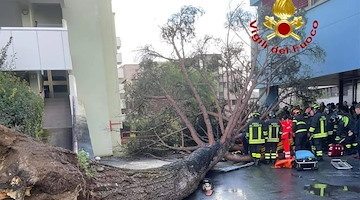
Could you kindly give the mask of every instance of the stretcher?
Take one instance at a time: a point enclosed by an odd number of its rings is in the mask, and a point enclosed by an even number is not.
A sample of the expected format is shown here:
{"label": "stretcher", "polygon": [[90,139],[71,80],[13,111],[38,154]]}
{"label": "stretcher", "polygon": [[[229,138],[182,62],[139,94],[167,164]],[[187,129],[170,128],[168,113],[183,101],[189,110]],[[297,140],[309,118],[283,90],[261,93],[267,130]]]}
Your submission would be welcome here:
{"label": "stretcher", "polygon": [[312,152],[307,150],[300,150],[295,152],[295,167],[298,171],[303,170],[317,170],[318,168],[318,162],[316,158]]}
{"label": "stretcher", "polygon": [[218,168],[215,170],[222,172],[227,172],[243,168],[248,167],[254,165],[254,162],[250,162],[245,164],[239,165],[230,166],[226,167]]}
{"label": "stretcher", "polygon": [[350,164],[343,160],[339,159],[332,159],[331,162],[332,166],[336,168],[337,169],[342,170],[347,169],[351,169],[353,168]]}

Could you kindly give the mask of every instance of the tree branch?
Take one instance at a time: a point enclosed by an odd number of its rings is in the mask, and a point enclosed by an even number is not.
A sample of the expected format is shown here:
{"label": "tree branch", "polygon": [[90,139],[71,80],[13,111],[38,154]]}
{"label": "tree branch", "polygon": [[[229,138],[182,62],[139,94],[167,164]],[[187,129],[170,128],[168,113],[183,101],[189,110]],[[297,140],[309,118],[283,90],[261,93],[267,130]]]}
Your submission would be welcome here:
{"label": "tree branch", "polygon": [[196,143],[200,146],[205,146],[205,145],[197,135],[197,133],[195,129],[189,120],[186,116],[181,110],[179,106],[177,104],[175,100],[169,95],[165,95],[167,99],[168,99],[170,103],[174,108],[175,110],[181,118],[183,122],[184,122],[186,126],[189,130],[191,134],[191,135]]}

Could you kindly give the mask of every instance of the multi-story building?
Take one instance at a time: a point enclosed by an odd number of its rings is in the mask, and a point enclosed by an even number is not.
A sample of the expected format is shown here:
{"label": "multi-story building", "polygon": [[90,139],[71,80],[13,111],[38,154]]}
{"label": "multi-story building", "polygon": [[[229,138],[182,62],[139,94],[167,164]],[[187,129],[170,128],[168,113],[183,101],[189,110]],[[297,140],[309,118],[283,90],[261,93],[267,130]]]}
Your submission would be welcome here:
{"label": "multi-story building", "polygon": [[[127,85],[130,84],[131,84],[132,81],[136,79],[136,74],[137,74],[140,67],[139,64],[125,64],[118,67],[118,71],[119,89],[121,101],[121,107],[122,113],[126,113],[127,106],[126,99],[126,92],[125,90]],[[125,115],[123,115],[123,116],[121,119],[122,122],[125,121]]]}
{"label": "multi-story building", "polygon": [[[71,120],[70,109],[74,119],[82,119],[87,123],[87,128],[79,129],[75,127],[80,137],[88,131],[90,138],[94,155],[104,156],[113,154],[113,148],[120,143],[119,131],[114,131],[120,127],[114,125],[110,128],[111,122],[119,122],[121,114],[119,89],[117,73],[117,49],[116,44],[114,16],[111,5],[111,0],[0,0],[0,47],[4,46],[12,37],[12,41],[8,52],[11,70],[29,81],[31,88],[45,99],[45,117],[44,128],[55,131],[61,123],[68,124],[70,119],[70,131],[76,120]],[[59,117],[59,112],[63,112],[63,118]],[[69,109],[69,113],[64,112]]]}
{"label": "multi-story building", "polygon": [[[312,29],[312,21],[317,20],[318,24],[317,32],[313,39],[319,46],[325,50],[326,54],[325,62],[319,64],[315,63],[311,66],[312,70],[312,77],[315,81],[317,86],[321,87],[325,95],[326,99],[322,99],[322,101],[328,100],[342,102],[346,100],[348,102],[360,100],[360,48],[360,11],[359,13],[360,4],[360,0],[293,0],[295,7],[299,9],[304,9],[307,11],[305,16],[308,20],[306,27],[306,32],[309,36]],[[262,4],[272,6],[275,0],[250,0],[251,5],[257,6]]]}

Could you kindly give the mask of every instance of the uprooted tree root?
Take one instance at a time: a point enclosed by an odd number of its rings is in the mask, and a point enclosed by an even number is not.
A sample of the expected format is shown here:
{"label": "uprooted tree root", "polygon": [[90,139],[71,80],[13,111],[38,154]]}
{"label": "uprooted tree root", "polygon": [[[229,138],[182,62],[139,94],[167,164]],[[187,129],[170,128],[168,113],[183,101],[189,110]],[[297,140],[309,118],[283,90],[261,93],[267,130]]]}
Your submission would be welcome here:
{"label": "uprooted tree root", "polygon": [[[205,176],[208,171],[226,154],[227,150],[224,145],[217,144],[210,146],[201,148],[195,151],[185,159],[157,168],[142,170],[121,169],[96,163],[91,164],[91,170],[94,176],[90,179],[81,168],[78,160],[75,154],[70,151],[50,146],[36,141],[25,135],[10,130],[0,125],[0,200],[8,198],[16,199],[37,200],[58,200],[91,199],[165,199],[183,199],[197,189],[198,184]],[[103,169],[98,172],[95,170],[101,168]]]}
{"label": "uprooted tree root", "polygon": [[75,199],[86,196],[85,192],[88,191],[87,186],[87,178],[82,170],[80,169],[78,160],[75,154],[67,150],[50,146],[33,140],[27,136],[10,130],[0,125],[0,199],[10,198],[18,200],[19,199],[62,199]]}

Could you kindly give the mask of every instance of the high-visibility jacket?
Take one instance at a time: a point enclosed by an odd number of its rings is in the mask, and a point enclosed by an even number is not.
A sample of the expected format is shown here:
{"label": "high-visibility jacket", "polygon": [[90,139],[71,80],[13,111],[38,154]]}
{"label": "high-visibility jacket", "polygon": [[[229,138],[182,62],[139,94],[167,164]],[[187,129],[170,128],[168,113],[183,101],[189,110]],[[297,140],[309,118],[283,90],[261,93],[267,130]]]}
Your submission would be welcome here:
{"label": "high-visibility jacket", "polygon": [[280,137],[282,133],[282,127],[280,121],[280,120],[273,118],[269,119],[265,122],[265,128],[264,133],[266,140],[266,142],[277,143],[280,141]]}
{"label": "high-visibility jacket", "polygon": [[298,132],[299,133],[307,132],[308,130],[308,125],[307,118],[306,120],[303,116],[299,115],[295,117],[293,121],[292,130],[294,134],[295,132],[295,136]]}
{"label": "high-visibility jacket", "polygon": [[326,117],[322,114],[320,110],[318,110],[315,114],[310,120],[310,124],[309,131],[313,136],[314,139],[321,138],[325,138],[328,136],[326,128],[327,122]]}
{"label": "high-visibility jacket", "polygon": [[255,144],[263,144],[265,143],[264,128],[264,121],[263,121],[258,118],[254,118],[248,122],[246,131],[247,129],[246,137],[247,135],[248,142],[250,145]]}

